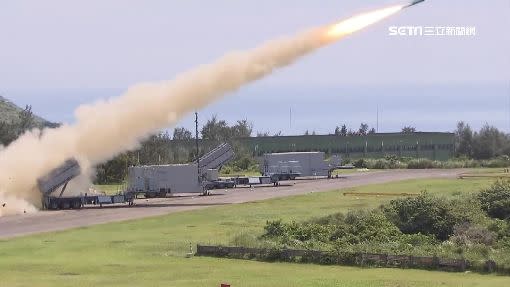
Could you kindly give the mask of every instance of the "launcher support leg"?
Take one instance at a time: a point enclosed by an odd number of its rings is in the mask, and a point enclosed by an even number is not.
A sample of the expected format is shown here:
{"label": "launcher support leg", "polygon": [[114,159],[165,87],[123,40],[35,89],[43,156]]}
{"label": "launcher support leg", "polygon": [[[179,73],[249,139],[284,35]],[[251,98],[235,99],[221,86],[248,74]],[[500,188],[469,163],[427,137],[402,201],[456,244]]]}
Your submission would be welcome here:
{"label": "launcher support leg", "polygon": [[59,198],[63,196],[62,195],[66,189],[67,185],[68,185],[69,181],[66,181],[63,187],[62,188],[62,189],[59,195]]}

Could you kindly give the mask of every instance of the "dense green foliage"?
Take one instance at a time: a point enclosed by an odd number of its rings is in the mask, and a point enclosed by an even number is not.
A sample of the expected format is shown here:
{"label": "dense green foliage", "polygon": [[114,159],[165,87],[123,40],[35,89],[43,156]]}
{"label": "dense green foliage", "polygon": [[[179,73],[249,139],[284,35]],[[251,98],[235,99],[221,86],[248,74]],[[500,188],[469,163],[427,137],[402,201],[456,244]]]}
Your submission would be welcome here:
{"label": "dense green foliage", "polygon": [[392,155],[384,158],[376,159],[359,159],[351,163],[357,168],[380,169],[434,169],[432,168],[440,169],[463,168],[504,168],[510,166],[510,157],[505,155],[489,160],[478,160],[462,158],[458,158],[446,161],[435,161],[423,158],[401,158]]}
{"label": "dense green foliage", "polygon": [[[0,145],[7,145],[16,139],[21,135],[27,131],[35,128],[54,127],[58,126],[58,124],[51,123],[43,120],[33,114],[31,106],[27,105],[23,110],[15,106],[12,108],[13,118],[9,119],[0,120]],[[4,103],[4,101],[0,96],[0,104]]]}
{"label": "dense green foliage", "polygon": [[234,138],[251,137],[253,130],[253,125],[246,120],[241,120],[237,121],[235,125],[229,126],[227,122],[223,120],[218,120],[216,116],[214,116],[202,127],[201,134],[203,139],[207,140],[211,140],[220,142],[229,141]]}
{"label": "dense green foliage", "polygon": [[473,210],[481,210],[475,201],[465,199],[461,201],[459,200],[449,200],[432,196],[427,193],[423,193],[415,198],[397,199],[392,201],[386,206],[383,209],[386,216],[399,230],[406,234],[415,234],[419,233],[433,236],[438,239],[443,241],[449,238],[453,233],[456,226],[460,224],[469,223],[475,223],[480,218],[479,213],[473,214]]}
{"label": "dense green foliage", "polygon": [[488,215],[494,218],[503,219],[510,219],[510,181],[498,181],[488,189],[484,190],[478,195],[481,205],[482,209],[486,211]]}
{"label": "dense green foliage", "polygon": [[472,196],[461,196],[450,198],[437,197],[425,192],[418,196],[393,200],[377,209],[369,210],[358,210],[335,214],[303,222],[294,222],[286,223],[280,220],[268,221],[264,229],[265,233],[260,238],[263,245],[324,250],[340,250],[354,252],[364,252],[402,254],[421,256],[434,256],[439,255],[455,258],[465,258],[471,260],[496,260],[500,266],[510,266],[510,223],[508,217],[510,210],[510,181],[500,181],[493,184],[490,188],[483,190]]}
{"label": "dense green foliage", "polygon": [[510,136],[499,130],[495,127],[487,124],[482,127],[478,132],[474,132],[469,125],[463,122],[459,122],[455,133],[457,142],[456,146],[457,156],[478,159],[489,159],[504,155],[510,155]]}

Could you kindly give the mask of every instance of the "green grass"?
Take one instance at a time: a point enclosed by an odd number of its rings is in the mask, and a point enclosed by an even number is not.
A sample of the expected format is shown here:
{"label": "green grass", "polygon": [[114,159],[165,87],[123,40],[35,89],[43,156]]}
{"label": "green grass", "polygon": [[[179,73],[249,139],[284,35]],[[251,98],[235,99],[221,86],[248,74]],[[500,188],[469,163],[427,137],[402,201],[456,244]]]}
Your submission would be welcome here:
{"label": "green grass", "polygon": [[484,174],[499,174],[504,172],[504,168],[476,168],[474,169],[469,169],[467,173]]}
{"label": "green grass", "polygon": [[506,170],[502,168],[479,168],[477,169],[472,169],[465,173],[463,175],[467,177],[485,177],[497,179],[500,178],[506,179],[504,178],[510,178],[510,173],[504,171]]}
{"label": "green grass", "polygon": [[[510,286],[510,277],[487,275],[392,269],[367,269],[350,267],[271,263],[208,258],[185,258],[190,243],[227,244],[239,233],[261,234],[265,221],[280,218],[286,220],[302,220],[356,208],[375,207],[392,198],[372,197],[359,198],[342,195],[346,190],[323,193],[315,193],[287,198],[211,208],[121,223],[101,225],[62,232],[51,233],[9,240],[0,241],[0,254],[1,286],[219,286],[222,281],[237,286]],[[489,185],[492,181],[484,179],[463,180],[415,180],[349,189],[354,192],[418,192],[425,189],[432,193],[453,196],[478,190]]]}
{"label": "green grass", "polygon": [[123,191],[125,189],[125,185],[121,184],[111,184],[109,185],[94,185],[94,188],[100,192],[103,192],[109,195],[113,195]]}

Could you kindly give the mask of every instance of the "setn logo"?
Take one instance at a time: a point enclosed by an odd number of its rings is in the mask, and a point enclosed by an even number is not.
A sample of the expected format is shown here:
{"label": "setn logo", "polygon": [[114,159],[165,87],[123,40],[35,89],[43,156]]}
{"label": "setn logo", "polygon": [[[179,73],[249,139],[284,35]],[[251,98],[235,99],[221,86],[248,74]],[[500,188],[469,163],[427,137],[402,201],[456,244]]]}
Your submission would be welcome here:
{"label": "setn logo", "polygon": [[392,36],[422,36],[423,34],[423,27],[421,26],[399,26],[401,27],[396,26],[392,26],[390,27],[389,28],[389,35]]}

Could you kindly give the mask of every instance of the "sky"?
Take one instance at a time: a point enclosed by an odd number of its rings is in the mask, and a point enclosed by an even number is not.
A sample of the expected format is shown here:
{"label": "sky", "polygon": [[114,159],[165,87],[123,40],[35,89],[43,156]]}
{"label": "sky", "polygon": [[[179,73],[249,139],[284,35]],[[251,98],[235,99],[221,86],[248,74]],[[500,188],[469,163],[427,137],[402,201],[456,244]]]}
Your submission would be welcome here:
{"label": "sky", "polygon": [[[200,112],[202,122],[214,114],[231,122],[244,117],[253,122],[257,131],[282,132],[286,134],[298,134],[308,130],[323,133],[333,132],[335,126],[345,123],[356,129],[363,120],[376,128],[379,109],[379,132],[394,131],[405,125],[412,125],[423,131],[452,131],[457,121],[465,120],[477,128],[487,122],[510,132],[510,0],[428,0],[387,20],[317,52],[294,65],[277,72],[268,78],[248,86]],[[142,82],[172,79],[181,72],[212,61],[230,51],[252,48],[265,41],[313,27],[331,23],[351,15],[404,1],[262,0],[212,0],[162,1],[106,0],[71,1],[1,0],[0,5],[0,93],[20,105],[31,104],[34,111],[55,122],[73,122],[73,111],[80,104],[120,95],[131,85]],[[389,26],[476,27],[476,37],[388,36]],[[189,128],[193,127],[192,119],[188,116],[178,124]]]}

